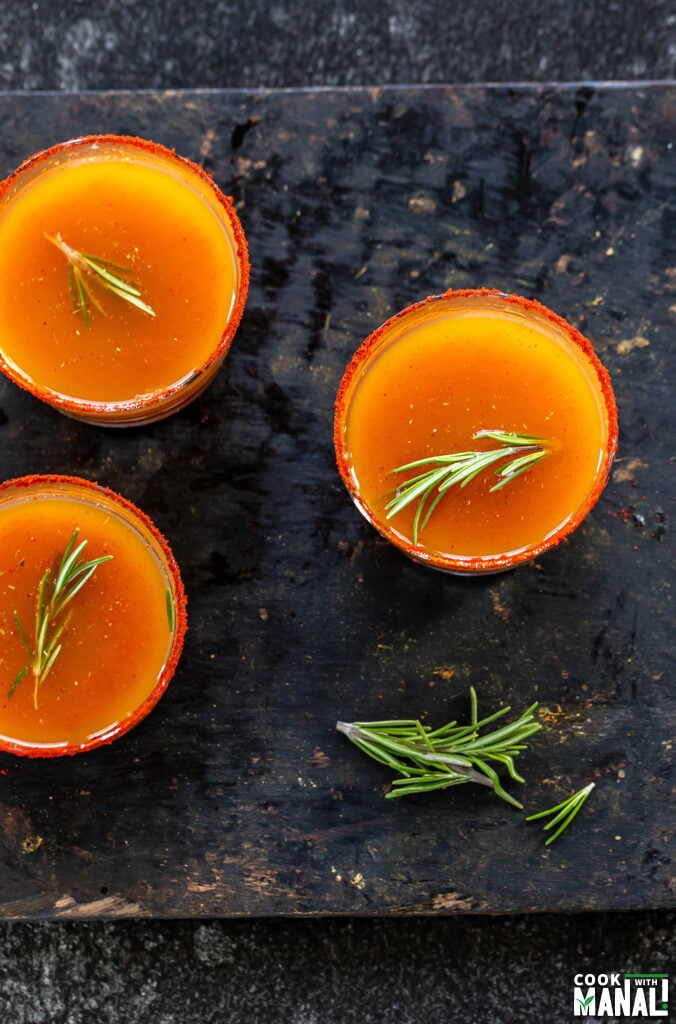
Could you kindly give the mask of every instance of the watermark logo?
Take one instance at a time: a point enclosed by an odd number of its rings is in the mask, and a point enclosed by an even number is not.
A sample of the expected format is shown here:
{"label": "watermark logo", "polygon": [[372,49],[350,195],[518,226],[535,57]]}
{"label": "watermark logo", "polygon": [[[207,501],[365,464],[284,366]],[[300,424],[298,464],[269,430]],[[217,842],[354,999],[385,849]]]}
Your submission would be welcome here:
{"label": "watermark logo", "polygon": [[661,973],[634,974],[630,973],[580,974],[574,976],[573,1011],[574,1016],[596,1018],[610,1017],[622,1019],[643,1018],[666,1018],[669,1011],[668,1000],[669,978],[667,974]]}

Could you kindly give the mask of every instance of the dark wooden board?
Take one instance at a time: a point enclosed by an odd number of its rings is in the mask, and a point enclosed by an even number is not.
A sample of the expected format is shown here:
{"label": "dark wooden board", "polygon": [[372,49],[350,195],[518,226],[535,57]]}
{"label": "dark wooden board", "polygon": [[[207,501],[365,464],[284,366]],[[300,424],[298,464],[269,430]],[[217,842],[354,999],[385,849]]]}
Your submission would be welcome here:
{"label": "dark wooden board", "polygon": [[[489,912],[673,907],[670,853],[674,710],[671,512],[673,508],[673,336],[676,313],[673,128],[676,90],[668,86],[584,87],[406,88],[303,92],[219,92],[0,96],[0,170],[4,175],[32,151],[77,134],[108,131],[151,137],[202,163],[236,202],[251,246],[252,288],[241,328],[220,377],[197,402],[167,422],[111,432],[64,418],[5,381],[0,381],[0,477],[65,471],[97,480],[124,493],[151,515],[173,544],[189,593],[190,632],[178,675],[152,715],[126,738],[91,755],[49,763],[0,756],[0,913],[8,918]],[[415,299],[453,287],[486,285],[535,296],[586,332],[613,376],[620,411],[621,443],[612,481],[595,510],[568,543],[512,573],[470,581],[416,567],[377,536],[352,507],[335,471],[331,438],[333,397],[344,367],[361,339],[387,316]],[[383,800],[389,771],[367,759],[334,730],[336,719],[424,716],[433,724],[467,715],[469,685],[475,685],[484,711],[541,701],[543,727],[519,762],[528,782],[517,791],[531,813],[592,779],[598,787],[569,833],[545,851],[541,829],[489,793],[469,787],[399,802]]]}

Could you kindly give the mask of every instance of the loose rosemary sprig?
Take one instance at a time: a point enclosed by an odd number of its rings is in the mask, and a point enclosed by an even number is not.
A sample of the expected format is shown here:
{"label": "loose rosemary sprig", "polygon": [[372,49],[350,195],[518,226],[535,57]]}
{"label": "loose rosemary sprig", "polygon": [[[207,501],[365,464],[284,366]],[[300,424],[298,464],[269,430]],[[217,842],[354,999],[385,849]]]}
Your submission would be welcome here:
{"label": "loose rosemary sprig", "polygon": [[92,288],[93,283],[103,287],[150,316],[155,317],[154,309],[142,300],[140,290],[126,278],[132,273],[129,268],[95,256],[78,251],[67,244],[59,232],[54,236],[44,236],[61,251],[68,261],[68,279],[73,310],[82,314],[83,321],[86,329],[90,329],[90,315],[88,307],[90,303],[102,314],[106,315]]}
{"label": "loose rosemary sprig", "polygon": [[472,686],[470,690],[471,710],[471,725],[461,727],[454,721],[434,731],[417,720],[398,720],[374,722],[337,723],[336,728],[368,755],[399,772],[400,777],[393,780],[392,787],[385,797],[392,798],[473,782],[492,788],[496,795],[522,810],[522,805],[503,789],[497,773],[489,761],[505,765],[511,778],[518,782],[525,782],[515,769],[514,759],[525,747],[525,740],[542,727],[532,719],[538,703],[531,705],[516,721],[483,735],[479,731],[511,710],[506,707],[478,721],[476,692]]}
{"label": "loose rosemary sprig", "polygon": [[[472,434],[475,440],[487,438],[499,442],[503,447],[497,449],[462,452],[424,458],[395,468],[391,473],[396,474],[424,467],[431,467],[412,477],[396,489],[396,494],[385,506],[388,520],[400,512],[414,501],[418,501],[413,522],[413,543],[417,545],[421,530],[425,527],[437,505],[448,489],[457,484],[464,487],[482,471],[505,459],[510,460],[494,470],[499,481],[490,488],[490,492],[499,490],[548,455],[551,450],[549,441],[542,438],[505,431],[483,429]],[[432,497],[435,488],[438,492]]]}
{"label": "loose rosemary sprig", "polygon": [[47,569],[40,583],[38,590],[34,631],[34,647],[30,642],[16,611],[14,617],[18,633],[29,660],[18,673],[9,690],[8,697],[12,697],[21,682],[28,672],[32,672],[34,683],[34,708],[38,708],[38,689],[45,681],[62,649],[61,638],[70,616],[70,610],[64,617],[64,612],[72,600],[92,576],[99,565],[111,559],[111,554],[88,561],[79,558],[87,544],[85,539],[75,546],[80,530],[75,529],[65,550],[55,576],[51,596],[47,597],[48,583],[53,570]]}
{"label": "loose rosemary sprig", "polygon": [[579,811],[589,795],[596,785],[592,782],[555,806],[527,817],[525,821],[531,821],[555,815],[548,823],[543,826],[545,831],[560,823],[558,830],[546,840],[545,845],[550,845],[570,824]]}

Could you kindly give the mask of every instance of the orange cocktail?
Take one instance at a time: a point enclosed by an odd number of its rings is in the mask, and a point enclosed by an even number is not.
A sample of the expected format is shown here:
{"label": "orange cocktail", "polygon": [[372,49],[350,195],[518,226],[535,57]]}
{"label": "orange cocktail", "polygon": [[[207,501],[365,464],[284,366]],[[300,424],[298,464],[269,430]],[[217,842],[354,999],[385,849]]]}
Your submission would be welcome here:
{"label": "orange cocktail", "polygon": [[109,742],[129,730],[153,707],[168,685],[180,656],[186,627],[185,597],[178,568],[166,542],[145,514],[114,492],[78,478],[59,476],[31,476],[0,484],[0,734],[0,750],[35,757],[78,753]]}
{"label": "orange cocktail", "polygon": [[12,380],[68,414],[110,426],[157,420],[184,405],[206,386],[224,358],[241,318],[248,287],[249,271],[246,240],[231,202],[199,166],[150,141],[118,136],[91,136],[55,146],[30,158],[0,186],[0,367]]}
{"label": "orange cocktail", "polygon": [[488,290],[466,290],[429,298],[392,318],[362,344],[345,372],[336,403],[335,441],[339,470],[358,507],[381,533],[415,559],[459,574],[497,571],[531,559],[569,534],[595,504],[605,483],[617,444],[616,410],[609,379],[589,343],[576,329],[537,302]]}

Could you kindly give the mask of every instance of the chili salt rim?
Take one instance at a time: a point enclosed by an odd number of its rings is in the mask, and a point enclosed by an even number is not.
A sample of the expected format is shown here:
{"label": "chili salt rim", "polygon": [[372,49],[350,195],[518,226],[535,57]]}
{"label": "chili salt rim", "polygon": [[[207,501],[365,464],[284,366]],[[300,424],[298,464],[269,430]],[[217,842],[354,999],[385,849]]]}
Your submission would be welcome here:
{"label": "chili salt rim", "polygon": [[174,622],[171,649],[153,689],[135,710],[122,721],[117,723],[104,733],[82,743],[52,747],[19,743],[0,738],[0,751],[31,758],[46,758],[68,756],[87,752],[109,744],[132,729],[149,714],[166,690],[175,673],[182,652],[187,626],[187,599],[178,564],[167,540],[147,514],[140,509],[131,501],[110,488],[80,477],[58,474],[33,474],[10,479],[0,483],[0,498],[9,491],[27,489],[35,485],[48,487],[56,485],[75,486],[105,497],[122,508],[141,523],[161,552],[172,587]]}
{"label": "chili salt rim", "polygon": [[89,416],[100,418],[102,422],[109,418],[124,423],[124,413],[140,413],[158,408],[161,418],[176,410],[175,404],[166,405],[175,396],[179,396],[201,378],[206,376],[204,387],[210,380],[208,373],[214,363],[223,359],[229,350],[242,318],[250,284],[250,266],[247,240],[231,196],[224,194],[213,177],[198,164],[162,144],[135,136],[109,134],[87,135],[64,141],[30,155],[7,177],[0,183],[0,204],[16,181],[23,173],[65,151],[98,144],[129,146],[178,163],[191,171],[207,186],[224,212],[232,235],[238,272],[238,281],[234,305],[220,339],[209,356],[188,378],[146,395],[119,401],[91,401],[61,394],[17,374],[13,365],[7,361],[0,348],[0,370],[18,386],[61,412],[82,418]]}
{"label": "chili salt rim", "polygon": [[[408,306],[392,316],[369,335],[358,347],[345,370],[336,395],[333,439],[339,473],[353,501],[364,516],[383,536],[415,561],[445,571],[470,575],[502,571],[532,560],[561,542],[577,528],[595,505],[606,485],[618,445],[618,423],[617,408],[609,373],[599,359],[591,343],[574,325],[536,300],[483,287],[478,289],[450,289],[440,295],[431,295]],[[603,460],[597,472],[593,488],[580,508],[552,534],[542,541],[515,552],[494,555],[458,557],[452,554],[426,551],[424,544],[407,541],[386,526],[385,522],[375,516],[363,500],[350,470],[350,463],[345,453],[344,434],[351,390],[354,379],[391,329],[402,319],[429,305],[449,300],[484,298],[498,299],[506,304],[518,307],[527,313],[534,312],[558,328],[586,355],[597,379],[607,426],[607,437],[603,447]]]}

